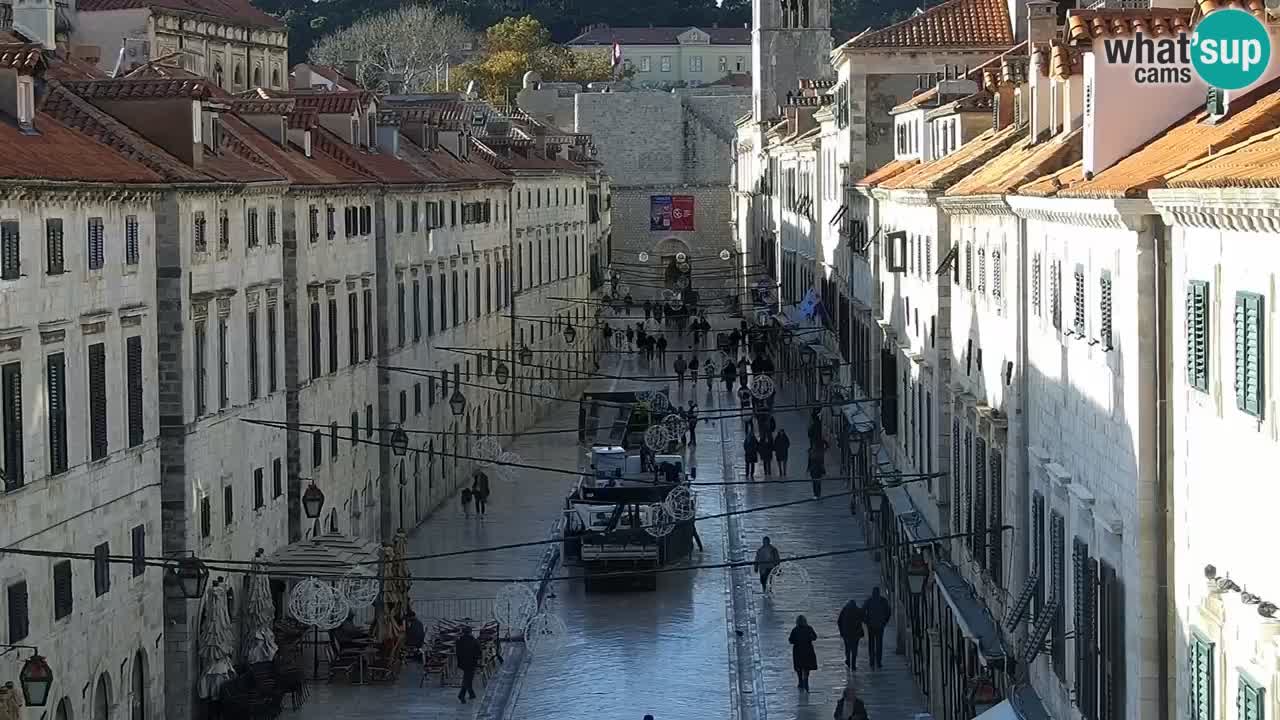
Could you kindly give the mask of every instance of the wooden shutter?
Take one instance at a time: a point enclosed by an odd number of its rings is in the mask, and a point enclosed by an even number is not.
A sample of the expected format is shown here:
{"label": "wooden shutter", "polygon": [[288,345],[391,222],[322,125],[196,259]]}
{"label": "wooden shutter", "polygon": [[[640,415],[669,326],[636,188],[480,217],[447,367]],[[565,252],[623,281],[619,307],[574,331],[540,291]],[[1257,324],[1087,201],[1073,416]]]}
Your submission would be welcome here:
{"label": "wooden shutter", "polygon": [[959,418],[953,418],[952,439],[952,445],[953,453],[951,470],[952,482],[952,495],[951,499],[952,513],[952,526],[951,530],[953,534],[962,532],[961,511],[962,485],[961,472],[961,434]]}
{"label": "wooden shutter", "polygon": [[135,265],[139,263],[139,228],[137,216],[130,215],[125,217],[125,262],[129,265]]}
{"label": "wooden shutter", "polygon": [[992,531],[989,536],[989,549],[988,566],[989,576],[1002,588],[1004,587],[1003,562],[1003,460],[1001,452],[991,452],[990,473],[989,526]]}
{"label": "wooden shutter", "polygon": [[1032,259],[1030,272],[1031,294],[1032,313],[1038,317],[1041,313],[1041,256],[1037,252]]}
{"label": "wooden shutter", "polygon": [[102,543],[94,547],[94,580],[95,596],[100,596],[108,592],[110,587],[109,543]]}
{"label": "wooden shutter", "polygon": [[131,336],[126,339],[126,365],[128,436],[129,447],[135,447],[142,444],[144,439],[143,385],[142,336]]}
{"label": "wooden shutter", "polygon": [[29,618],[29,601],[26,581],[8,585],[7,592],[8,624],[8,643],[17,643],[24,639],[28,636],[30,627]]}
{"label": "wooden shutter", "polygon": [[131,534],[132,550],[132,574],[135,578],[145,573],[146,567],[145,537],[146,537],[144,524],[133,527]]}
{"label": "wooden shutter", "polygon": [[63,472],[68,468],[66,425],[67,419],[65,384],[65,357],[61,352],[48,356],[46,364],[47,398],[49,412],[48,425],[50,448],[50,470],[53,475]]}
{"label": "wooden shutter", "polygon": [[882,350],[881,355],[881,413],[882,435],[896,435],[898,414],[897,401],[896,369],[897,365],[895,353],[889,350]]}
{"label": "wooden shutter", "polygon": [[320,307],[319,303],[312,301],[310,305],[310,366],[312,379],[318,378],[322,375],[321,356],[321,328]]}
{"label": "wooden shutter", "polygon": [[1109,272],[1104,271],[1101,275],[1099,292],[1100,314],[1100,320],[1099,339],[1104,350],[1109,350],[1113,348],[1112,314],[1112,280]]}
{"label": "wooden shutter", "polygon": [[283,493],[282,461],[277,458],[272,460],[273,479],[273,486],[272,490],[274,498],[279,498]]}
{"label": "wooden shutter", "polygon": [[1099,656],[1101,663],[1098,720],[1121,720],[1125,718],[1124,701],[1125,635],[1123,587],[1114,568],[1105,562],[1100,562],[1099,568],[1098,611],[1100,630],[1100,646]]}
{"label": "wooden shutter", "polygon": [[46,258],[48,274],[60,274],[65,272],[64,251],[64,233],[63,220],[59,218],[46,219]]}
{"label": "wooden shutter", "polygon": [[1263,414],[1264,383],[1263,370],[1263,299],[1261,295],[1250,293],[1237,293],[1235,308],[1235,347],[1236,351],[1235,366],[1235,385],[1238,408],[1251,415],[1261,418]]}
{"label": "wooden shutter", "polygon": [[1214,704],[1214,687],[1215,683],[1214,672],[1214,644],[1194,634],[1188,646],[1188,661],[1189,665],[1191,720],[1212,720]]}
{"label": "wooden shutter", "polygon": [[88,348],[88,387],[91,437],[90,441],[91,451],[91,459],[95,460],[103,458],[107,455],[108,448],[107,423],[107,403],[105,353],[105,344],[97,343]]}
{"label": "wooden shutter", "polygon": [[1061,277],[1061,262],[1056,260],[1050,263],[1049,274],[1050,304],[1051,319],[1053,327],[1058,330],[1062,330]]}
{"label": "wooden shutter", "polygon": [[201,536],[208,538],[211,534],[211,502],[208,495],[203,495],[200,501],[200,512]]}
{"label": "wooden shutter", "polygon": [[1208,392],[1209,338],[1208,296],[1209,288],[1208,282],[1190,281],[1186,291],[1186,354],[1187,380],[1189,385],[1201,391]]}
{"label": "wooden shutter", "polygon": [[55,620],[68,616],[73,611],[73,590],[71,562],[68,560],[56,563],[53,568],[54,602],[54,614]]}
{"label": "wooden shutter", "polygon": [[20,363],[15,362],[4,365],[0,370],[0,392],[3,396],[3,407],[0,411],[3,421],[4,445],[3,466],[6,490],[22,486],[24,475],[24,433],[21,368]]}
{"label": "wooden shutter", "polygon": [[973,533],[972,538],[973,558],[980,566],[985,568],[986,564],[987,542],[987,482],[986,475],[987,453],[987,444],[985,438],[979,437],[975,441],[974,455],[974,490],[972,514]]}
{"label": "wooden shutter", "polygon": [[1088,586],[1088,545],[1081,538],[1077,537],[1073,539],[1073,603],[1074,661],[1073,690],[1077,705],[1083,710],[1086,706],[1084,689],[1087,670],[1088,642],[1088,628],[1087,597],[1090,593]]}
{"label": "wooden shutter", "polygon": [[20,278],[20,260],[21,256],[20,239],[20,226],[17,220],[0,222],[0,279],[12,280]]}
{"label": "wooden shutter", "polygon": [[1238,679],[1237,712],[1238,720],[1265,720],[1265,692],[1264,688],[1256,684],[1245,675],[1240,674]]}
{"label": "wooden shutter", "polygon": [[1050,516],[1050,542],[1051,574],[1053,581],[1051,587],[1052,602],[1056,607],[1052,631],[1052,655],[1054,672],[1060,679],[1065,681],[1066,674],[1065,661],[1065,619],[1063,609],[1066,591],[1065,582],[1065,530],[1063,517],[1055,511]]}

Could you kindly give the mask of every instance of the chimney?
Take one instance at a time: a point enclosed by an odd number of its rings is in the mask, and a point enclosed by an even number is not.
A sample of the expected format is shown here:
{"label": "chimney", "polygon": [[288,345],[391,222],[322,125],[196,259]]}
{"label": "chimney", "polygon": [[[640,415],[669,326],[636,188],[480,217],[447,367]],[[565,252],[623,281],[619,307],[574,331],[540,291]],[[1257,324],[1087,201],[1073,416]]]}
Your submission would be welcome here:
{"label": "chimney", "polygon": [[287,116],[273,113],[251,113],[238,111],[237,116],[253,127],[269,137],[275,142],[283,147],[287,146],[289,140],[287,132]]}
{"label": "chimney", "polygon": [[1052,86],[1057,81],[1041,71],[1041,67],[1051,72],[1052,52],[1051,46],[1039,46],[1034,48],[1029,70],[1030,77],[1028,102],[1030,113],[1030,137],[1036,142],[1044,135],[1051,135],[1053,130],[1051,116]]}
{"label": "chimney", "polygon": [[998,79],[994,92],[993,103],[993,130],[1000,131],[1006,129],[1014,120],[1016,99],[1014,91],[1015,87],[1013,83]]}
{"label": "chimney", "polygon": [[1052,41],[1057,34],[1057,4],[1051,0],[1029,0],[1026,5],[1027,23],[1027,39],[1033,48]]}
{"label": "chimney", "polygon": [[397,157],[399,156],[399,146],[400,130],[397,124],[384,124],[378,123],[376,131],[376,140],[379,151]]}
{"label": "chimney", "polygon": [[344,61],[342,68],[343,74],[357,83],[361,83],[362,78],[361,71],[361,61],[358,59],[349,59]]}
{"label": "chimney", "polygon": [[38,43],[46,50],[56,50],[55,31],[56,6],[54,0],[18,0],[12,4],[12,27],[34,42]]}

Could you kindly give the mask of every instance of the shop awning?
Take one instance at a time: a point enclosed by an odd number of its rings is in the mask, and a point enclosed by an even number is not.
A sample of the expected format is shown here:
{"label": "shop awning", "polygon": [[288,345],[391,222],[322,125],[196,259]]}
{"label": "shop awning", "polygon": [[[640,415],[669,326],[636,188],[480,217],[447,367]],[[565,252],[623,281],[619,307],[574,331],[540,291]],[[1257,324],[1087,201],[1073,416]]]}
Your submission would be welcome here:
{"label": "shop awning", "polygon": [[374,564],[380,557],[380,548],[377,543],[349,537],[339,533],[327,533],[314,538],[298,541],[281,548],[263,560],[267,568],[283,577],[298,579],[308,576],[342,577],[351,574],[371,577],[378,575],[378,565]]}
{"label": "shop awning", "polygon": [[1005,700],[983,712],[979,715],[975,716],[974,720],[1019,720],[1019,717],[1009,700]]}
{"label": "shop awning", "polygon": [[1029,685],[1020,685],[1009,692],[1011,702],[1019,720],[1053,720],[1033,687]]}
{"label": "shop awning", "polygon": [[995,622],[973,589],[954,566],[945,562],[938,562],[934,568],[935,584],[952,611],[957,624],[966,638],[975,644],[984,663],[1003,659],[1006,655]]}

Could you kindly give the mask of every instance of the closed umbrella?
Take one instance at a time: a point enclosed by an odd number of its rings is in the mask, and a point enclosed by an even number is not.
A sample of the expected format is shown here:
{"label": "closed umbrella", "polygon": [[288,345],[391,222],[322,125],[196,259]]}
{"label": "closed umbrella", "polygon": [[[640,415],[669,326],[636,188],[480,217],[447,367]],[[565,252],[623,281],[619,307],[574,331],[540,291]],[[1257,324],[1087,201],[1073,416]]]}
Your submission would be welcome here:
{"label": "closed umbrella", "polygon": [[[256,558],[247,577],[245,612],[246,634],[243,655],[246,662],[252,664],[272,661],[278,651],[273,629],[275,618],[275,607],[271,597],[269,580],[260,559]],[[259,558],[263,551],[259,550]]]}
{"label": "closed umbrella", "polygon": [[222,686],[235,676],[233,664],[233,647],[234,643],[227,599],[227,586],[216,580],[206,594],[200,636],[199,658],[201,663],[201,672],[197,686],[198,696],[202,699],[216,699]]}
{"label": "closed umbrella", "polygon": [[406,578],[408,574],[407,564],[404,558],[407,553],[407,539],[402,532],[397,534],[394,544],[384,545],[384,579],[381,608],[378,615],[377,638],[389,656],[398,657],[404,641],[404,615],[408,608],[409,583]]}

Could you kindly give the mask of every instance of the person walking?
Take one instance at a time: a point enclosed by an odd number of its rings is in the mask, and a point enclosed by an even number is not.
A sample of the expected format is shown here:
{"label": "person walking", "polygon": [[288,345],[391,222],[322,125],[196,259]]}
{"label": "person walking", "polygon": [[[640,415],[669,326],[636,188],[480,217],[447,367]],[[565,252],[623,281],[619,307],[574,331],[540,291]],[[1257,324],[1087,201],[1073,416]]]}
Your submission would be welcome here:
{"label": "person walking", "polygon": [[737,374],[736,366],[731,359],[724,367],[721,372],[721,377],[725,385],[726,391],[732,397],[734,384]]}
{"label": "person walking", "polygon": [[729,335],[730,350],[731,352],[737,349],[741,341],[741,333],[735,328]]}
{"label": "person walking", "polygon": [[482,651],[480,643],[472,634],[471,626],[463,626],[461,635],[456,642],[455,649],[456,662],[463,674],[461,687],[458,696],[461,703],[465,704],[468,698],[475,700],[476,695],[473,685],[475,673],[481,659]]}
{"label": "person walking", "polygon": [[867,634],[868,661],[872,669],[882,668],[883,637],[886,625],[891,618],[892,612],[890,605],[880,593],[879,586],[872,588],[871,594],[863,605],[863,616]]}
{"label": "person walking", "polygon": [[745,359],[738,364],[738,380],[740,387],[748,388],[748,372],[749,362]]}
{"label": "person walking", "polygon": [[807,432],[808,437],[811,446],[818,447],[825,450],[825,439],[823,434],[821,414],[819,408],[814,408],[811,414]]}
{"label": "person walking", "polygon": [[657,347],[659,363],[662,368],[665,369],[665,354],[668,344],[665,335],[660,335],[657,340]]}
{"label": "person walking", "polygon": [[743,444],[744,455],[744,459],[746,463],[746,477],[751,480],[754,476],[754,471],[758,458],[758,441],[754,435],[748,432]]}
{"label": "person walking", "polygon": [[[685,413],[688,428],[690,445],[696,445],[696,427],[698,420],[698,407],[694,399],[688,400],[688,407]],[[695,395],[696,393],[696,380],[695,382]]]}
{"label": "person walking", "polygon": [[700,366],[696,353],[692,353],[687,366],[691,379],[691,383],[695,392],[698,379],[699,368]]}
{"label": "person walking", "polygon": [[677,355],[673,366],[678,379],[678,385],[681,389],[684,383],[686,367],[685,361],[681,355]]}
{"label": "person walking", "polygon": [[844,606],[838,616],[837,624],[839,632],[844,644],[846,666],[853,670],[857,670],[857,653],[859,643],[864,634],[863,625],[863,612],[857,601],[851,599]]}
{"label": "person walking", "polygon": [[487,499],[489,495],[489,477],[482,471],[477,471],[473,479],[472,494],[475,503],[478,516],[482,518],[485,516],[487,507]]}
{"label": "person walking", "polygon": [[769,575],[781,562],[780,555],[776,547],[772,545],[769,536],[764,536],[761,545],[757,550],[754,563],[754,569],[759,574],[762,592],[767,592]]}
{"label": "person walking", "polygon": [[837,705],[833,716],[835,720],[869,720],[865,705],[858,696],[854,687],[851,685],[846,687]]}
{"label": "person walking", "polygon": [[715,369],[714,364],[709,357],[704,364],[704,375],[708,393],[712,391],[715,378]]}
{"label": "person walking", "polygon": [[627,345],[627,349],[630,350],[634,347],[634,336],[635,330],[629,325],[628,325],[625,332],[625,336]]}
{"label": "person walking", "polygon": [[808,623],[804,615],[799,615],[789,637],[789,641],[792,646],[793,667],[797,675],[798,683],[798,689],[809,692],[809,673],[817,669],[817,660],[814,645],[817,639],[816,632]]}
{"label": "person walking", "polygon": [[650,319],[652,315],[653,309],[652,303],[649,299],[643,302],[643,308],[645,316],[646,321]]}
{"label": "person walking", "polygon": [[774,453],[778,463],[779,470],[779,474],[785,477],[787,474],[787,462],[790,445],[790,440],[784,429],[779,429],[774,439]]}
{"label": "person walking", "polygon": [[758,451],[764,470],[764,475],[768,476],[772,474],[772,462],[775,449],[773,437],[766,433],[762,433],[758,442]]}
{"label": "person walking", "polygon": [[473,493],[471,489],[467,487],[464,487],[460,495],[462,507],[465,517],[470,517],[471,505]]}
{"label": "person walking", "polygon": [[808,470],[812,483],[813,496],[815,499],[821,497],[822,485],[822,480],[825,474],[825,467],[822,452],[818,447],[811,447],[809,453]]}

